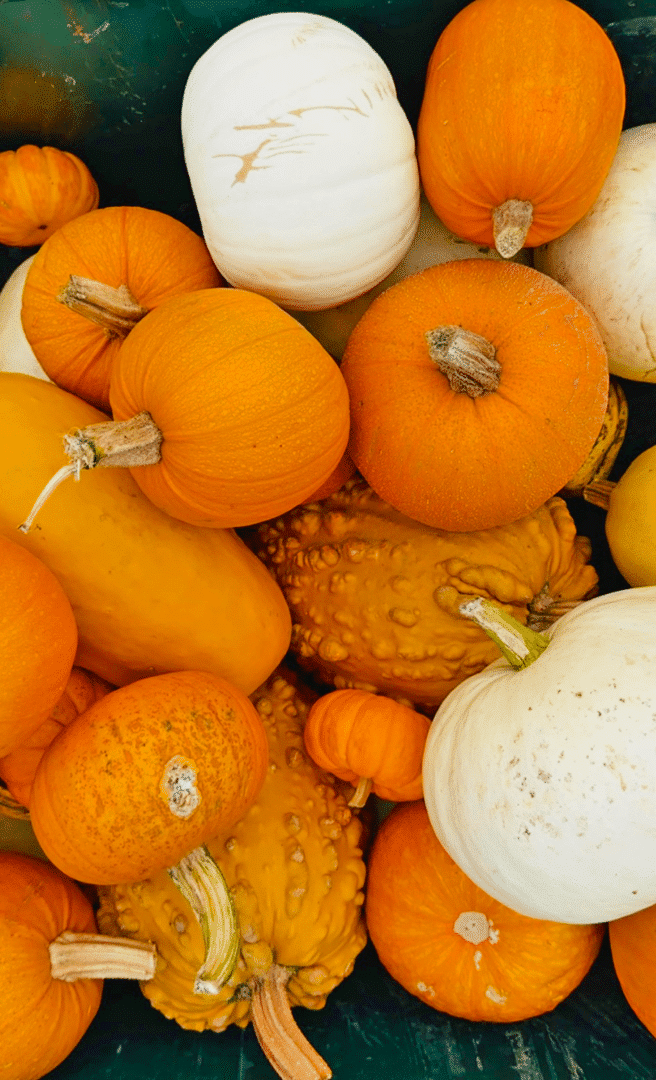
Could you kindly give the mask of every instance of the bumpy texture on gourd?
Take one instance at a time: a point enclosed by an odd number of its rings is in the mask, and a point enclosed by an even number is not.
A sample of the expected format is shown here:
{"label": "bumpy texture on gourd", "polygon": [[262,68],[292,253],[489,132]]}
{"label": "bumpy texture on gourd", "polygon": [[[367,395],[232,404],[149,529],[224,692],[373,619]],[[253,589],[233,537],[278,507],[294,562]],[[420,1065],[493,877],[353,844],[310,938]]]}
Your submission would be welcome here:
{"label": "bumpy texture on gourd", "polygon": [[564,500],[555,496],[532,514],[511,525],[473,533],[452,533],[434,529],[403,516],[377,497],[364,481],[357,477],[328,499],[296,508],[279,519],[262,524],[250,540],[283,589],[293,617],[292,650],[302,666],[333,686],[375,690],[419,704],[438,705],[453,687],[500,655],[483,631],[457,614],[459,603],[475,594],[493,598],[524,623],[539,629],[574,603],[594,593],[599,578],[590,562],[590,541],[578,535]]}
{"label": "bumpy texture on gourd", "polygon": [[100,888],[99,926],[106,932],[155,941],[165,964],[142,989],[153,1005],[186,1029],[223,1031],[231,1022],[244,1028],[251,1018],[252,994],[274,963],[291,969],[286,988],[290,1003],[319,1010],[325,1003],[327,994],[348,975],[367,938],[362,915],[365,869],[360,844],[363,826],[336,788],[337,780],[317,768],[305,754],[302,731],[310,700],[277,672],[252,697],[268,733],[270,758],[269,771],[259,797],[239,823],[207,844],[231,890],[241,930],[240,954],[234,972],[216,996],[193,994],[194,979],[205,957],[200,923],[164,871],[141,883]]}

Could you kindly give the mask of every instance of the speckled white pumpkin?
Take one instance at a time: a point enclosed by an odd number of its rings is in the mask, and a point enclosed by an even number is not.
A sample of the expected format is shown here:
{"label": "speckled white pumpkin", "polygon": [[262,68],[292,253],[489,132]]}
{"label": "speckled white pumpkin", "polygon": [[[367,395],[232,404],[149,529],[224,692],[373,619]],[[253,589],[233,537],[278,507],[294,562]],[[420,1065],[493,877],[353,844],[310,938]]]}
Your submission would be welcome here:
{"label": "speckled white pumpkin", "polygon": [[21,262],[9,277],[0,291],[0,371],[20,372],[50,381],[44,370],[38,362],[23,330],[21,319],[22,296],[26,277],[34,257],[33,254]]}
{"label": "speckled white pumpkin", "polygon": [[656,903],[656,586],[617,591],[583,603],[552,624],[547,649],[528,667],[517,671],[503,658],[453,689],[436,714],[426,743],[423,773],[425,800],[433,830],[456,863],[477,885],[510,908],[530,917],[570,923],[598,923],[621,917]]}
{"label": "speckled white pumpkin", "polygon": [[264,15],[242,23],[218,39],[198,60],[187,78],[180,121],[186,164],[205,239],[217,267],[230,284],[261,293],[293,310],[323,309],[347,301],[377,284],[400,262],[412,242],[419,220],[419,182],[413,130],[397,98],[392,76],[382,59],[359,35],[334,19],[306,13],[283,12]]}

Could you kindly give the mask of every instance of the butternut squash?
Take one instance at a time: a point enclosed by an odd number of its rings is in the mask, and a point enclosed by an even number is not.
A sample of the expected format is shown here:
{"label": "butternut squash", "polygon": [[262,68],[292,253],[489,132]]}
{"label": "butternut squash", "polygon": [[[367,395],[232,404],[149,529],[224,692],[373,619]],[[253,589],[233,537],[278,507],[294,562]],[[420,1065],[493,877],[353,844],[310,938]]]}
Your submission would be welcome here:
{"label": "butternut squash", "polygon": [[61,436],[69,430],[107,419],[99,410],[53,384],[19,373],[0,372],[0,532],[28,548],[53,571],[71,602],[80,633],[76,663],[118,686],[154,674],[177,670],[201,669],[224,677],[248,695],[268,677],[287,650],[291,633],[290,615],[281,591],[266,569],[232,530],[202,529],[173,519],[152,505],[126,469],[99,469],[57,489],[42,509],[35,527],[26,535],[18,529],[35,498],[62,463]]}

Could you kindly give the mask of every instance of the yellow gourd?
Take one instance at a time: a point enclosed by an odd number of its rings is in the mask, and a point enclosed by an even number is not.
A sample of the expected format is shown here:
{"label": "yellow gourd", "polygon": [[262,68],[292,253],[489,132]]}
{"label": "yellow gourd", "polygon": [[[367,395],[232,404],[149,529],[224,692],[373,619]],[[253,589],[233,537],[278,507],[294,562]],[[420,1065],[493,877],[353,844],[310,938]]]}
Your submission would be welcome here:
{"label": "yellow gourd", "polygon": [[656,445],[637,455],[617,482],[602,480],[592,482],[584,488],[583,495],[586,500],[606,510],[605,531],[613,561],[629,585],[633,587],[656,585]]}
{"label": "yellow gourd", "polygon": [[[198,920],[165,871],[135,885],[101,887],[98,921],[103,931],[154,941],[166,962],[152,980],[141,988],[154,1006],[187,1029],[222,1031],[232,1023],[244,1028],[251,1020],[264,1052],[280,1076],[329,1077],[330,1069],[303,1037],[291,1015],[291,1005],[321,1009],[329,992],[348,975],[367,938],[362,915],[365,869],[361,849],[362,823],[350,810],[335,778],[320,770],[305,753],[302,730],[313,695],[296,688],[285,673],[278,671],[252,697],[268,733],[270,760],[269,771],[257,800],[240,822],[208,843],[206,848],[219,867],[230,891],[240,931],[239,955],[231,975],[214,995],[194,993],[194,984],[206,952]],[[303,1072],[292,1072],[295,1060],[303,1065]]]}
{"label": "yellow gourd", "polygon": [[330,498],[300,507],[260,527],[250,540],[283,589],[293,617],[292,648],[300,664],[333,686],[374,690],[422,705],[438,705],[454,686],[498,657],[498,649],[480,629],[459,615],[458,605],[472,595],[491,597],[525,623],[541,629],[573,605],[594,592],[599,578],[590,563],[590,541],[578,535],[564,500],[555,496],[532,514],[510,525],[478,532],[452,533],[428,527],[400,514],[376,496],[361,479],[352,479]]}

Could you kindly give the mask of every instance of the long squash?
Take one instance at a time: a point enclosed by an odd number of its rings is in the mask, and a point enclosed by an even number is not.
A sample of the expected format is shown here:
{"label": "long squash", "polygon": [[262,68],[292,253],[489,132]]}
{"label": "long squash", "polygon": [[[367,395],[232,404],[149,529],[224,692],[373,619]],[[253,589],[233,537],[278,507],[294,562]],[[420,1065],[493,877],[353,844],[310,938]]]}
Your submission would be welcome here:
{"label": "long squash", "polygon": [[118,686],[160,672],[197,668],[221,675],[249,695],[268,677],[289,648],[291,617],[282,593],[269,572],[232,530],[199,528],[172,519],[148,502],[126,469],[96,469],[92,477],[82,472],[78,483],[69,478],[48,499],[28,533],[18,531],[43,486],[66,461],[61,436],[79,427],[107,420],[106,415],[55,385],[23,374],[0,372],[0,532],[27,547],[55,573],[71,602],[78,625],[79,647],[76,662]]}

